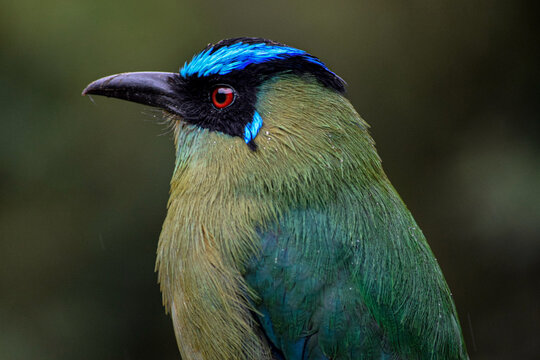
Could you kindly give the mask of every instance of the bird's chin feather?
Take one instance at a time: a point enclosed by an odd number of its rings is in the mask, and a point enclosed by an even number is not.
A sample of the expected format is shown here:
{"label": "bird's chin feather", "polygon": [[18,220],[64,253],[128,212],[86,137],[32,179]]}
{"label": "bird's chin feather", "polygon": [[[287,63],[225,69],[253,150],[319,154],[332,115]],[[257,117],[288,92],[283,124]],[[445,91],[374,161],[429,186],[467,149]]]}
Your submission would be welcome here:
{"label": "bird's chin feather", "polygon": [[171,113],[167,111],[161,110],[161,115],[162,121],[159,122],[164,125],[169,132],[170,130],[173,134],[176,140],[180,131],[190,131],[194,126],[190,124],[182,117],[176,114]]}

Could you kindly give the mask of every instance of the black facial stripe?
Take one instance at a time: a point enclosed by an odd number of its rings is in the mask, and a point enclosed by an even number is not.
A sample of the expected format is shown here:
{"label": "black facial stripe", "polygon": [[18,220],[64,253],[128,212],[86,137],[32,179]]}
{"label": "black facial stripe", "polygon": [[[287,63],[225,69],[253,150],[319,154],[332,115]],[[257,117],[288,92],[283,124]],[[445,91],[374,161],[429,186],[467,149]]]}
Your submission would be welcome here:
{"label": "black facial stripe", "polygon": [[[259,86],[265,81],[280,74],[292,74],[300,76],[311,75],[323,85],[341,93],[345,90],[345,84],[343,80],[319,65],[308,61],[304,57],[296,56],[283,59],[279,59],[257,64],[251,64],[241,70],[237,70],[224,75],[213,75],[206,77],[200,77],[193,75],[186,78],[178,77],[176,86],[183,117],[187,121],[206,129],[244,138],[244,127],[253,120]],[[235,91],[235,100],[228,106],[219,109],[213,105],[211,95],[213,90],[219,86],[229,86]],[[224,42],[221,46],[227,46]]]}
{"label": "black facial stripe", "polygon": [[274,60],[259,64],[252,64],[239,71],[246,72],[250,72],[254,76],[260,76],[262,81],[266,80],[274,75],[282,73],[289,73],[301,76],[307,74],[309,74],[316,78],[322,85],[333,89],[340,93],[345,93],[345,81],[338,76],[317,64],[308,61],[302,57],[298,56],[289,58]]}
{"label": "black facial stripe", "polygon": [[[220,132],[233,136],[237,136],[243,138],[245,125],[252,120],[255,108],[257,88],[260,83],[259,79],[251,78],[240,72],[235,74],[229,74],[226,76],[213,76],[198,78],[200,77],[193,76],[186,78],[179,78],[175,87],[177,90],[179,102],[182,107],[182,115],[185,120],[202,128]],[[212,101],[212,93],[218,86],[224,86],[231,87],[234,92],[235,99],[229,106],[222,108],[215,107]]]}

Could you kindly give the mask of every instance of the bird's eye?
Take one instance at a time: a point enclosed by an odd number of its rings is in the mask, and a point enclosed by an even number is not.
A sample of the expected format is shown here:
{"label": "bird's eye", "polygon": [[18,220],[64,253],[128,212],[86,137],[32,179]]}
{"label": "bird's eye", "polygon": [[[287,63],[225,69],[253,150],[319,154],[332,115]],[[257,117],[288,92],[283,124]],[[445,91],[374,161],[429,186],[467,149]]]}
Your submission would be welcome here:
{"label": "bird's eye", "polygon": [[225,86],[217,86],[213,91],[211,95],[212,102],[215,107],[219,109],[225,108],[233,103],[235,96],[235,92],[231,87]]}

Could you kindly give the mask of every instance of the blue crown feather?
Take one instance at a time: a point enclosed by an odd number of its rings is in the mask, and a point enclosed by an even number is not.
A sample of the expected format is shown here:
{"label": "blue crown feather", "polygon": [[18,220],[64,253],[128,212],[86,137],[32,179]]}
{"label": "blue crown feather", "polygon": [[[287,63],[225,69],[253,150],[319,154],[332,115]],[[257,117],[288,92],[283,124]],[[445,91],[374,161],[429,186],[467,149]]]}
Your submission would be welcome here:
{"label": "blue crown feather", "polygon": [[263,43],[250,44],[239,42],[231,45],[222,47],[215,51],[212,48],[205,50],[194,56],[190,62],[186,62],[180,70],[180,74],[184,77],[195,75],[199,77],[205,77],[211,75],[224,75],[236,70],[241,70],[251,64],[258,64],[273,60],[286,59],[291,57],[300,56],[306,60],[322,67],[326,70],[332,73],[321,61],[304,51],[294,48],[285,46],[271,45]]}
{"label": "blue crown feather", "polygon": [[[342,91],[343,81],[335,74],[331,71],[317,58],[304,51],[276,43],[258,42],[255,43],[239,41],[228,45],[222,46],[218,44],[208,48],[197,54],[180,69],[180,75],[185,78],[192,76],[205,77],[212,75],[225,75],[235,71],[242,70],[252,64],[260,64],[274,60],[283,60],[295,57],[299,57],[306,61],[317,65],[334,76],[337,80],[337,84],[332,84],[337,90]],[[263,125],[263,119],[257,111],[255,110],[251,121],[245,125],[243,137],[246,144],[251,145],[252,150],[256,149],[256,145],[253,142]]]}

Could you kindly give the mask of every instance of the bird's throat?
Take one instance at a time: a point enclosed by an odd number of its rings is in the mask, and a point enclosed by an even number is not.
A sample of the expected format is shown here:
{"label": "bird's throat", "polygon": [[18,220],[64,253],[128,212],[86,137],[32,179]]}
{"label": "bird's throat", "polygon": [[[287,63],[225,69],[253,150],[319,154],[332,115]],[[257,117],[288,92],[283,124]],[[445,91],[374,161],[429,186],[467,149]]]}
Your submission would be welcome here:
{"label": "bird's throat", "polygon": [[[178,137],[178,158],[171,186],[171,196],[158,247],[156,268],[159,272],[159,280],[163,294],[164,305],[171,314],[178,343],[184,359],[264,359],[269,357],[267,345],[258,338],[252,318],[249,299],[253,297],[241,276],[242,266],[246,258],[255,252],[256,246],[253,242],[256,225],[264,215],[261,211],[252,211],[255,207],[254,199],[237,196],[233,184],[225,180],[231,178],[223,174],[224,169],[213,161],[218,155],[217,148],[226,140],[213,133],[202,134],[203,130],[188,130]],[[241,151],[250,152],[239,138]],[[201,151],[205,156],[199,157]]]}

